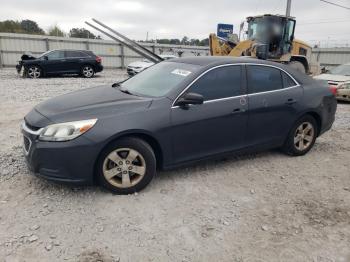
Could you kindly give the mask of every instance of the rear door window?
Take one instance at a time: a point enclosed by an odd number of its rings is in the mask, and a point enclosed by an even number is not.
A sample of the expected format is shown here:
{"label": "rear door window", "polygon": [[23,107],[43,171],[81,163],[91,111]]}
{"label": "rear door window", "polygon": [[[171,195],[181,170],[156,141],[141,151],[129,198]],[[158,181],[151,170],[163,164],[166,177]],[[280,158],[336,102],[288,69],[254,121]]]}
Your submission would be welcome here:
{"label": "rear door window", "polygon": [[66,51],[66,58],[79,58],[86,57],[89,56],[85,53],[80,51],[72,51],[68,50],[70,51]]}
{"label": "rear door window", "polygon": [[295,81],[289,76],[284,72],[281,71],[282,75],[283,83],[284,88],[292,87],[297,85]]}
{"label": "rear door window", "polygon": [[192,92],[200,94],[204,97],[204,101],[213,100],[217,99],[230,97],[237,96],[241,95],[241,66],[226,66],[217,68],[212,70],[208,72],[196,81],[187,91],[187,93]]}
{"label": "rear door window", "polygon": [[52,60],[63,59],[64,57],[64,51],[53,51],[51,52],[46,55],[48,58],[48,60]]}
{"label": "rear door window", "polygon": [[283,88],[283,83],[282,79],[281,70],[273,67],[266,66],[252,65],[247,65],[248,75],[248,93],[250,94],[271,91],[278,90]]}

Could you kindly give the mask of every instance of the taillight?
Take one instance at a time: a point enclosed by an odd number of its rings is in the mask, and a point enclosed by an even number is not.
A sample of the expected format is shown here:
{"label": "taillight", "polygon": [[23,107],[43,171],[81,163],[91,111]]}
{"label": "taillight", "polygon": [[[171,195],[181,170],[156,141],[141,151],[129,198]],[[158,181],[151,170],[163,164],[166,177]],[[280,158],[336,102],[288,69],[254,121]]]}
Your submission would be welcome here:
{"label": "taillight", "polygon": [[102,62],[102,58],[98,56],[96,56],[96,61],[97,63],[101,63]]}
{"label": "taillight", "polygon": [[335,86],[330,85],[329,87],[331,92],[332,92],[333,95],[336,95],[337,91],[337,87]]}

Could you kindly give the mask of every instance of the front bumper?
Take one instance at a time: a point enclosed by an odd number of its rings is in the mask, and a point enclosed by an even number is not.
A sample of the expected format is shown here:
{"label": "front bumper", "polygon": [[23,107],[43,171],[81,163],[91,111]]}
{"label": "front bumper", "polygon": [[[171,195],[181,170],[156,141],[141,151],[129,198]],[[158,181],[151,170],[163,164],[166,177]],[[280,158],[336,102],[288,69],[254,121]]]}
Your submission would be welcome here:
{"label": "front bumper", "polygon": [[64,142],[49,142],[39,141],[38,138],[41,130],[36,130],[30,129],[24,122],[21,129],[24,141],[23,145],[24,153],[28,168],[34,174],[40,177],[53,181],[87,185],[88,184],[93,184],[94,165],[99,151],[93,142],[83,136],[81,136],[73,140]]}
{"label": "front bumper", "polygon": [[338,89],[337,91],[336,98],[337,100],[344,101],[350,101],[350,90],[348,89]]}

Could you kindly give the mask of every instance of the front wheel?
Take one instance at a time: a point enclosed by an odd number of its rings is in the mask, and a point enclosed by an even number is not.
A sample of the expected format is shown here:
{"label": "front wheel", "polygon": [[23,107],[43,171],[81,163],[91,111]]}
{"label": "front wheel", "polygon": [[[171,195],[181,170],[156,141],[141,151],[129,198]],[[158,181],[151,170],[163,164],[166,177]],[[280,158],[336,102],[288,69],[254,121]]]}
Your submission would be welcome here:
{"label": "front wheel", "polygon": [[295,156],[299,156],[304,155],[312,148],[316,140],[317,136],[317,124],[315,119],[310,115],[306,115],[298,120],[291,130],[289,134],[283,147],[283,151],[289,155]]}
{"label": "front wheel", "polygon": [[35,78],[40,78],[42,74],[42,71],[40,67],[36,66],[31,66],[26,69],[26,73],[27,77],[32,78],[32,79]]}
{"label": "front wheel", "polygon": [[90,78],[94,76],[95,72],[93,67],[89,65],[85,65],[84,67],[83,65],[81,72],[82,76],[86,78]]}
{"label": "front wheel", "polygon": [[129,194],[137,192],[141,190],[148,185],[156,174],[156,158],[151,146],[144,141],[140,139],[132,137],[123,138],[112,143],[103,151],[98,161],[97,168],[97,174],[100,184],[104,187],[117,194]]}

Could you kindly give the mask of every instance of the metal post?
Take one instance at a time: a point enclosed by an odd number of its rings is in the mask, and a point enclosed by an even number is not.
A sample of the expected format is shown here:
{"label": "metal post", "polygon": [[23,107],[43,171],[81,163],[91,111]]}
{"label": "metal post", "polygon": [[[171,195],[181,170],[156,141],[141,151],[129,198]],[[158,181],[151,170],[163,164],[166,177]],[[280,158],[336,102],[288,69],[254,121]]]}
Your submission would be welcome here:
{"label": "metal post", "polygon": [[3,68],[3,52],[1,42],[1,36],[0,38],[0,68]]}
{"label": "metal post", "polygon": [[90,50],[89,43],[89,41],[87,41],[85,42],[86,48],[86,50]]}
{"label": "metal post", "polygon": [[291,11],[291,1],[293,0],[287,0],[286,15],[286,17],[290,17]]}
{"label": "metal post", "polygon": [[121,62],[121,68],[124,69],[125,67],[125,61],[124,46],[122,45],[120,45]]}
{"label": "metal post", "polygon": [[46,51],[49,51],[50,49],[49,43],[49,39],[47,38],[45,39],[46,47]]}

